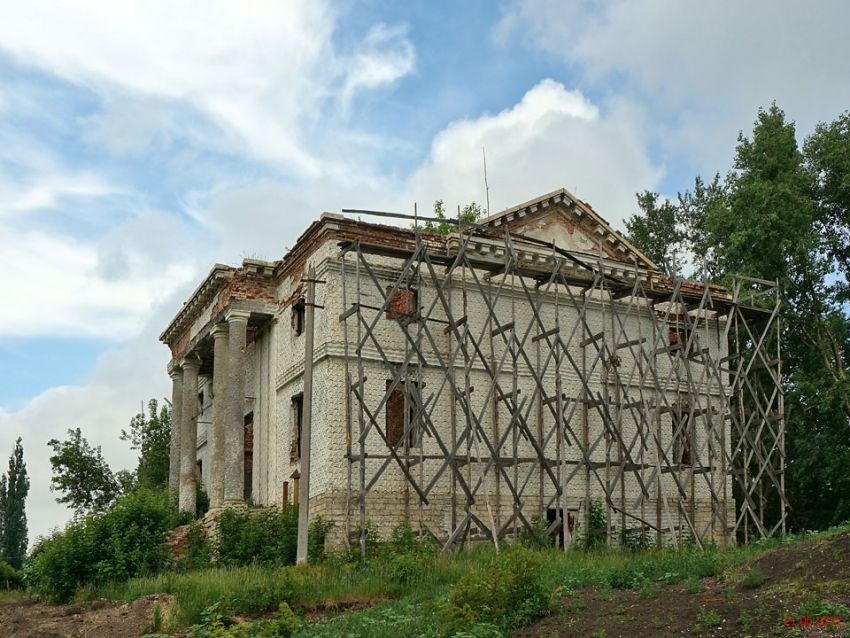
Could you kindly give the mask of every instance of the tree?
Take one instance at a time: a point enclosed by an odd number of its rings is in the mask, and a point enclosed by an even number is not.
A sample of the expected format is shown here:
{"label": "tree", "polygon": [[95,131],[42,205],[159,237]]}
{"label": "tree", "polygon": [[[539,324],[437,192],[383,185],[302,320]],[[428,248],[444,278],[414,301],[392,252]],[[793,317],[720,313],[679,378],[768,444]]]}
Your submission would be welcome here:
{"label": "tree", "polygon": [[28,543],[27,517],[25,511],[25,502],[30,486],[30,482],[27,473],[26,464],[23,459],[23,448],[21,444],[21,438],[18,438],[13,452],[10,457],[7,472],[0,477],[0,559],[6,562],[16,569],[21,569]]}
{"label": "tree", "polygon": [[166,487],[168,482],[169,466],[169,453],[171,438],[171,410],[166,402],[160,408],[156,399],[151,399],[148,403],[148,416],[141,412],[131,419],[129,431],[122,430],[120,439],[131,443],[131,449],[141,451],[135,474],[135,484],[152,488]]}
{"label": "tree", "polygon": [[638,206],[642,212],[631,216],[626,222],[629,240],[640,248],[652,261],[661,266],[670,275],[679,274],[678,260],[682,242],[684,238],[681,230],[677,206],[668,200],[659,203],[659,194],[648,191],[637,194]]}
{"label": "tree", "polygon": [[[786,416],[786,490],[791,506],[791,527],[818,529],[850,518],[850,400],[850,380],[846,364],[850,355],[850,318],[847,311],[850,276],[850,114],[846,113],[830,124],[821,124],[799,149],[794,124],[775,103],[758,111],[751,137],[739,134],[733,169],[722,181],[718,173],[709,185],[697,178],[693,192],[680,195],[675,218],[683,232],[683,250],[693,257],[695,271],[727,284],[736,273],[777,281],[783,298],[781,343],[783,362]],[[670,245],[671,230],[670,217],[645,206],[632,239],[646,253]]]}
{"label": "tree", "polygon": [[484,211],[475,201],[468,204],[461,210],[458,218],[459,222],[459,226],[443,221],[447,219],[443,200],[436,200],[434,204],[434,217],[442,221],[438,222],[427,221],[423,226],[423,230],[445,234],[454,232],[463,227],[474,223],[482,217]]}
{"label": "tree", "polygon": [[51,439],[47,444],[54,450],[50,460],[53,471],[50,490],[62,492],[62,496],[55,500],[59,503],[68,504],[78,515],[91,511],[101,511],[108,507],[120,493],[120,487],[113,473],[102,454],[100,446],[92,448],[82,435],[80,428],[68,430],[69,438],[65,441]]}

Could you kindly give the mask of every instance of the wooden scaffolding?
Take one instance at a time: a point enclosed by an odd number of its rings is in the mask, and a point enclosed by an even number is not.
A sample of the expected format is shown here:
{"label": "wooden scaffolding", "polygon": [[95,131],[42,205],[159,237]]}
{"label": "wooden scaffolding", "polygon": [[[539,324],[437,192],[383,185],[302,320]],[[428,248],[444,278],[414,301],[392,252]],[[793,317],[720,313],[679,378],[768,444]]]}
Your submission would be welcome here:
{"label": "wooden scaffolding", "polygon": [[[731,290],[662,277],[657,272],[576,254],[528,236],[473,225],[440,244],[416,232],[413,249],[349,241],[340,243],[343,343],[349,398],[346,406],[349,509],[345,527],[364,553],[370,521],[370,500],[390,474],[402,481],[403,515],[420,534],[431,534],[446,550],[480,536],[495,543],[533,527],[537,515],[557,544],[566,550],[604,514],[608,542],[619,542],[628,534],[644,543],[725,542],[784,534],[788,506],[784,489],[784,422],[779,341],[779,297],[776,283],[739,277]],[[389,432],[384,413],[403,394],[403,432]],[[432,510],[438,506],[444,521],[437,530]]]}

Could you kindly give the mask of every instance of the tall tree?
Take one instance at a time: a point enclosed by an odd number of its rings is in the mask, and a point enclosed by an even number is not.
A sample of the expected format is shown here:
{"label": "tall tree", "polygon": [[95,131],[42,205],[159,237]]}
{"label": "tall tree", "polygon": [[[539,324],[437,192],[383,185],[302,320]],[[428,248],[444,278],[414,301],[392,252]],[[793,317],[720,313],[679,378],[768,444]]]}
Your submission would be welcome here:
{"label": "tall tree", "polygon": [[62,441],[52,438],[48,443],[53,451],[50,461],[53,471],[50,490],[62,492],[62,496],[55,500],[59,503],[68,504],[78,514],[102,510],[109,506],[120,493],[120,487],[113,473],[102,454],[100,446],[92,447],[81,433],[80,428],[68,429],[68,440]]}
{"label": "tall tree", "polygon": [[636,195],[640,213],[634,215],[625,221],[630,241],[640,248],[651,260],[664,269],[667,274],[675,275],[680,273],[681,246],[683,239],[677,206],[668,200],[659,201],[659,194],[648,191]]}
{"label": "tall tree", "polygon": [[[821,124],[800,150],[794,125],[775,104],[758,112],[751,137],[739,134],[733,169],[722,181],[718,174],[709,185],[697,178],[693,192],[680,195],[676,220],[683,230],[685,251],[692,256],[696,270],[724,283],[738,273],[778,282],[783,297],[781,342],[786,399],[787,493],[792,506],[791,521],[793,527],[821,528],[850,518],[850,402],[847,362],[850,357],[850,317],[848,311],[850,260],[850,116],[846,113],[830,124]],[[645,213],[639,217],[647,232],[632,234],[637,246],[649,252],[654,249],[653,238],[670,237],[670,217]]]}
{"label": "tall tree", "polygon": [[8,471],[0,477],[0,558],[17,569],[21,569],[28,544],[28,533],[25,503],[30,484],[25,463],[23,457],[23,448],[19,437],[8,462]]}
{"label": "tall tree", "polygon": [[133,450],[138,450],[140,454],[135,474],[135,483],[144,487],[157,488],[167,486],[169,467],[169,455],[171,431],[171,410],[166,402],[160,407],[156,399],[151,399],[148,403],[148,414],[141,412],[131,419],[129,430],[122,430],[120,439],[125,441],[129,441]]}

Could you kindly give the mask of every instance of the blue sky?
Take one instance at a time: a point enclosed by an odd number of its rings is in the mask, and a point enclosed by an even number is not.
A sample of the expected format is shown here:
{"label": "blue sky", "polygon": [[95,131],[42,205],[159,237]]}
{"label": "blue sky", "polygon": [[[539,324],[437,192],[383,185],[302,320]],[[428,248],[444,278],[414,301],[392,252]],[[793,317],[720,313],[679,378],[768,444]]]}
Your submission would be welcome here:
{"label": "blue sky", "polygon": [[31,531],[37,536],[69,516],[48,491],[47,440],[79,425],[117,468],[133,465],[133,455],[117,437],[143,399],[168,395],[167,350],[156,338],[187,294],[215,262],[237,263],[244,256],[278,259],[319,212],[353,206],[407,210],[443,199],[449,207],[484,198],[480,148],[487,149],[493,211],[565,185],[618,226],[634,211],[634,192],[650,188],[671,196],[689,187],[695,175],[728,170],[738,130],[749,130],[758,108],[776,99],[804,135],[850,106],[849,47],[845,32],[850,6],[839,1],[682,3],[671,0],[589,1],[522,0],[453,2],[345,1],[175,2],[134,4],[34,1],[5,5],[0,32],[0,291],[0,455],[21,435],[34,479],[30,505]]}

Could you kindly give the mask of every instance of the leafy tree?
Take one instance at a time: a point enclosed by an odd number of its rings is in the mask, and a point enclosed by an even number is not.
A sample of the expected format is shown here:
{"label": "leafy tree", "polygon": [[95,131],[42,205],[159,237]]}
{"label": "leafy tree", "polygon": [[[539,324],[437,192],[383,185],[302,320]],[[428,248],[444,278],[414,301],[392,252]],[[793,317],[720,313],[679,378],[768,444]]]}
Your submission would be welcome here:
{"label": "leafy tree", "polygon": [[50,461],[53,471],[50,491],[58,491],[64,494],[55,501],[70,505],[77,514],[103,510],[111,504],[120,493],[119,483],[103,457],[100,446],[92,447],[82,435],[80,428],[68,430],[68,438],[65,442],[53,439],[47,442],[53,451]]}
{"label": "leafy tree", "polygon": [[[133,450],[140,450],[140,455],[135,474],[135,484],[151,488],[166,487],[168,482],[171,427],[171,410],[166,402],[160,407],[156,399],[151,399],[148,403],[148,416],[141,412],[132,418],[129,431],[122,430],[120,440],[129,441]],[[123,482],[126,491],[127,483],[126,478]]]}
{"label": "leafy tree", "polygon": [[634,243],[647,252],[670,246],[676,224],[683,230],[683,250],[692,257],[695,272],[727,284],[736,273],[777,281],[783,298],[781,343],[786,401],[786,491],[792,505],[791,522],[793,527],[821,528],[850,518],[850,405],[850,375],[846,366],[850,353],[850,317],[848,311],[850,264],[850,112],[842,115],[832,123],[819,125],[800,150],[794,124],[775,103],[767,109],[759,109],[751,137],[739,134],[733,170],[722,180],[718,174],[709,185],[697,178],[693,192],[681,193],[673,219],[644,204],[657,201],[647,197],[637,218],[637,233],[630,229]]}
{"label": "leafy tree", "polygon": [[[458,218],[460,223],[460,227],[467,226],[475,222],[483,216],[483,209],[476,202],[471,202],[461,210]],[[447,234],[458,230],[458,226],[444,221],[436,222],[428,221],[423,225],[424,230],[443,234]],[[434,217],[441,221],[447,219],[443,200],[436,200],[434,204]]]}
{"label": "leafy tree", "polygon": [[641,213],[632,216],[626,222],[629,239],[657,264],[663,267],[666,272],[671,275],[678,274],[678,255],[681,251],[681,244],[684,238],[681,230],[677,206],[668,200],[659,203],[659,194],[645,191],[636,195]]}
{"label": "leafy tree", "polygon": [[21,438],[18,438],[13,452],[9,459],[8,472],[0,476],[0,560],[4,561],[16,569],[21,569],[28,542],[27,518],[25,511],[25,502],[30,486],[30,482],[27,473],[26,464],[23,459],[23,448],[21,444]]}

